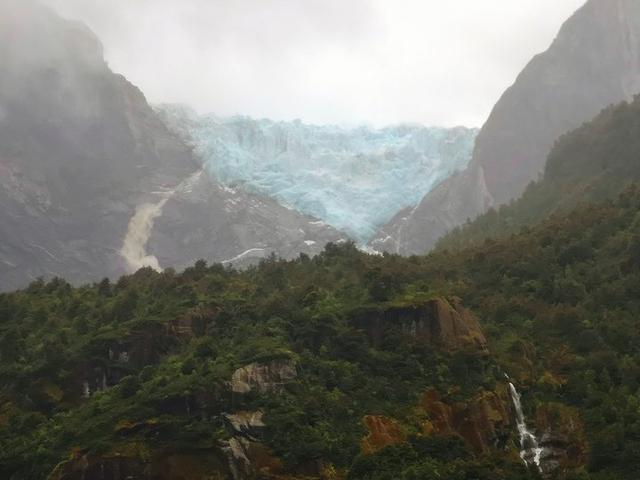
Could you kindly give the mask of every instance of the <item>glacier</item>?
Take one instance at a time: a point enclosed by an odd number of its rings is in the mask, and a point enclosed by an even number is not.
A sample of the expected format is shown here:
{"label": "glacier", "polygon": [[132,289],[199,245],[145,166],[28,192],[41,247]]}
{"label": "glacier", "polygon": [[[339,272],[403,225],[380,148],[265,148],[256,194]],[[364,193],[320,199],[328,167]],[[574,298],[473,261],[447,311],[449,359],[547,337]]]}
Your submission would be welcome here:
{"label": "glacier", "polygon": [[464,127],[446,128],[407,124],[378,128],[364,126],[349,128],[332,125],[319,126],[306,124],[298,120],[287,122],[238,116],[223,118],[211,114],[199,115],[185,106],[164,105],[157,108],[168,124],[191,143],[209,175],[227,187],[240,188],[274,198],[287,207],[313,216],[346,233],[359,243],[366,243],[375,233],[377,229],[402,209],[415,205],[436,185],[457,171],[464,169],[470,160],[478,130]]}

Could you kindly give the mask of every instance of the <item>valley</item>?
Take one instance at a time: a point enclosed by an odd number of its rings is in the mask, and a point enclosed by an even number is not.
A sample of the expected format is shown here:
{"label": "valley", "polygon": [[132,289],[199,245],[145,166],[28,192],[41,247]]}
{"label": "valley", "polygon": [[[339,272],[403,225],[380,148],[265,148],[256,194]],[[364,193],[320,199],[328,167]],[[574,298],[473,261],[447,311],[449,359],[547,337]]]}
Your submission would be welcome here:
{"label": "valley", "polygon": [[[109,66],[101,40],[87,27],[34,0],[0,0],[0,479],[19,480],[638,480],[640,467],[640,4],[634,0],[589,0],[565,22],[548,50],[534,57],[497,102],[482,129],[401,123],[385,127],[322,125],[304,122],[202,114],[184,104],[150,104],[141,90]],[[114,0],[113,9],[132,8]]]}

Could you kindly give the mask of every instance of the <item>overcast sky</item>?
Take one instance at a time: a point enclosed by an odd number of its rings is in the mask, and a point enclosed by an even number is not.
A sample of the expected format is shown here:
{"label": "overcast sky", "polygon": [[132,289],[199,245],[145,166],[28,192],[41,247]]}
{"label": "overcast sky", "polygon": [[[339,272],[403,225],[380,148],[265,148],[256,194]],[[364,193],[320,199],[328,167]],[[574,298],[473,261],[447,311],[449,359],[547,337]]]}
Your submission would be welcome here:
{"label": "overcast sky", "polygon": [[369,124],[379,125],[406,122],[451,126],[456,125],[481,126],[500,95],[533,55],[547,49],[562,23],[586,0],[78,0],[44,0],[65,16],[83,20],[101,37],[110,66],[142,88],[151,102],[185,102],[200,111],[226,115],[240,114],[286,120],[299,118],[308,123]]}

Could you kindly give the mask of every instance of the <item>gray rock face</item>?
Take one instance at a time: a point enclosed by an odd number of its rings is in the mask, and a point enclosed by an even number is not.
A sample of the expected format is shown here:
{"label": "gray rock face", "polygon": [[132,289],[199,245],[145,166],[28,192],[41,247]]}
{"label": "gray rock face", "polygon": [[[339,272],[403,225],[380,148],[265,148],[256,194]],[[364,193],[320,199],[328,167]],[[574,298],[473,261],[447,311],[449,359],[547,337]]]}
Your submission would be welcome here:
{"label": "gray rock face", "polygon": [[224,414],[223,418],[233,434],[245,436],[255,440],[256,438],[260,436],[261,432],[266,426],[263,420],[264,414],[262,411],[241,411],[234,414]]}
{"label": "gray rock face", "polygon": [[233,393],[240,394],[245,394],[254,391],[261,393],[276,393],[282,390],[284,386],[294,381],[297,377],[296,363],[291,360],[284,359],[282,360],[275,360],[266,364],[254,363],[245,366],[235,371],[232,376],[231,383],[231,389]]}
{"label": "gray rock face", "polygon": [[240,190],[226,188],[213,182],[208,175],[204,174],[197,178],[190,188],[180,193],[167,202],[160,217],[156,221],[149,242],[148,252],[157,258],[160,265],[181,268],[192,265],[195,260],[204,259],[240,267],[269,256],[272,252],[284,258],[292,258],[304,253],[312,256],[320,252],[328,242],[338,242],[348,237],[316,219],[284,207],[272,199],[250,194]]}
{"label": "gray rock face", "polygon": [[34,277],[61,275],[76,281],[95,280],[125,272],[118,252],[123,234],[136,204],[145,193],[185,175],[197,168],[188,150],[158,119],[139,90],[122,77],[111,72],[103,59],[101,45],[92,33],[80,24],[62,20],[51,11],[30,1],[6,0],[0,3],[0,106],[2,112],[0,134],[0,288],[5,289],[23,286]]}
{"label": "gray rock face", "polygon": [[386,225],[381,229],[379,234],[369,244],[375,250],[381,252],[385,251],[405,255],[420,255],[425,253],[433,247],[442,235],[459,225],[467,219],[475,218],[478,214],[488,209],[493,203],[493,199],[487,188],[482,167],[469,168],[462,172],[453,176],[439,185],[432,191],[414,208],[401,211]]}
{"label": "gray rock face", "polygon": [[640,3],[634,0],[590,0],[565,23],[550,48],[533,59],[497,103],[477,139],[473,158],[467,171],[447,180],[427,195],[413,211],[402,212],[386,225],[371,243],[372,248],[407,254],[420,254],[429,251],[440,237],[452,228],[484,212],[488,207],[500,205],[520,195],[530,181],[536,180],[543,169],[548,153],[557,138],[594,117],[603,107],[628,99],[640,91]]}
{"label": "gray rock face", "polygon": [[338,240],[343,235],[302,215],[298,215],[273,202],[225,190],[205,180],[190,192],[181,190],[169,200],[163,193],[174,190],[201,168],[188,146],[161,121],[138,89],[121,76],[113,73],[105,62],[100,41],[82,24],[65,20],[31,0],[1,0],[0,5],[0,189],[0,290],[20,288],[37,277],[61,276],[75,283],[114,278],[134,269],[121,253],[131,220],[143,204],[157,205],[165,197],[167,218],[162,218],[163,207],[157,213],[158,232],[153,232],[153,222],[133,246],[143,256],[149,246],[163,267],[184,267],[197,259],[224,260],[239,256],[246,261],[258,251],[264,257],[273,251],[281,256],[292,257],[300,251],[315,253],[329,240]]}

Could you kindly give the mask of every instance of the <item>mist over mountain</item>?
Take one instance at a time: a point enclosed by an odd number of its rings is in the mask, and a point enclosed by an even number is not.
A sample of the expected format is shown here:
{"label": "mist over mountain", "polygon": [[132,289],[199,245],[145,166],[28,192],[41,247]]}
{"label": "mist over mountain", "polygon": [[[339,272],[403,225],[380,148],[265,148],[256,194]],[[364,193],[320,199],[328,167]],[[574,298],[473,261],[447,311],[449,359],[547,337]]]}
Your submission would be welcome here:
{"label": "mist over mountain", "polygon": [[163,267],[184,265],[197,259],[194,255],[220,261],[231,259],[250,250],[264,257],[273,251],[283,256],[319,251],[326,241],[343,239],[345,235],[320,224],[309,225],[317,219],[298,214],[270,200],[253,195],[233,193],[206,178],[209,194],[198,198],[208,216],[199,218],[198,228],[206,229],[207,237],[199,237],[210,246],[202,252],[184,245],[195,234],[179,236],[178,247],[169,241],[168,252],[146,250],[167,201],[178,202],[188,191],[179,187],[202,168],[200,163],[180,137],[169,130],[147,103],[143,94],[123,77],[112,72],[104,60],[101,42],[82,24],[64,19],[34,1],[2,0],[0,6],[0,206],[0,289],[18,288],[39,277],[63,276],[75,282],[96,281],[105,276],[112,278],[143,266]]}
{"label": "mist over mountain", "polygon": [[[101,43],[89,29],[29,0],[0,0],[0,479],[15,480],[638,480],[640,454],[640,94],[640,3],[630,0],[591,0],[566,23],[550,50],[533,59],[498,103],[482,131],[403,125],[378,129],[312,125],[237,117],[200,116],[183,106],[150,107],[141,91],[106,65]],[[446,230],[485,210],[484,214],[441,238],[438,249],[421,256]],[[362,243],[396,211],[395,216],[366,247]]]}
{"label": "mist over mountain", "polygon": [[401,209],[414,205],[435,185],[468,165],[477,131],[462,127],[449,129],[416,125],[402,125],[378,129],[366,127],[348,128],[308,125],[301,122],[274,122],[266,119],[256,120],[246,117],[218,118],[214,115],[198,116],[190,110],[176,106],[160,107],[162,117],[191,144],[212,178],[228,186],[235,186],[276,199],[284,205],[317,218],[348,234],[359,242],[366,243],[379,227]]}
{"label": "mist over mountain", "polygon": [[478,136],[470,165],[464,172],[444,182],[425,196],[417,207],[400,212],[383,228],[371,243],[372,248],[407,254],[426,253],[444,233],[492,207],[500,205],[520,195],[528,183],[537,179],[543,170],[546,157],[557,138],[590,119],[606,106],[630,98],[640,90],[640,4],[634,0],[590,0],[567,21],[548,50],[532,59],[513,84],[501,97]]}

